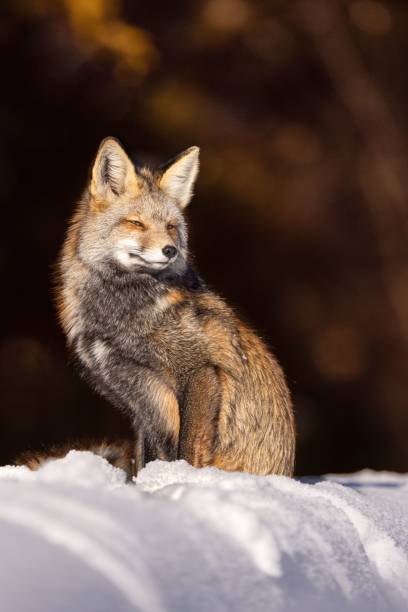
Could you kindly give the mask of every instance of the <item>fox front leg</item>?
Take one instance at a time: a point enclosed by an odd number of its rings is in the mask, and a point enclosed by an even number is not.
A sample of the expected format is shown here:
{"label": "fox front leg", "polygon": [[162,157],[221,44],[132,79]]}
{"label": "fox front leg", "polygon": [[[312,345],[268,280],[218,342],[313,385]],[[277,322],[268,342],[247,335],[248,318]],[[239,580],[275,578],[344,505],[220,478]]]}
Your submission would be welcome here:
{"label": "fox front leg", "polygon": [[195,467],[205,467],[213,464],[217,441],[218,419],[222,398],[222,390],[217,370],[212,365],[200,369],[192,374],[186,391],[182,409],[182,422],[180,436],[179,457],[186,460]]}
{"label": "fox front leg", "polygon": [[143,368],[137,374],[136,388],[132,388],[132,397],[130,403],[136,435],[143,436],[143,441],[140,442],[141,461],[142,465],[156,458],[169,461],[177,459],[179,440],[180,421],[179,406],[175,393],[158,375],[151,371]]}
{"label": "fox front leg", "polygon": [[145,437],[144,432],[141,426],[138,428],[135,427],[135,436],[132,461],[133,463],[133,476],[137,476],[138,472],[144,467],[146,463],[145,446]]}

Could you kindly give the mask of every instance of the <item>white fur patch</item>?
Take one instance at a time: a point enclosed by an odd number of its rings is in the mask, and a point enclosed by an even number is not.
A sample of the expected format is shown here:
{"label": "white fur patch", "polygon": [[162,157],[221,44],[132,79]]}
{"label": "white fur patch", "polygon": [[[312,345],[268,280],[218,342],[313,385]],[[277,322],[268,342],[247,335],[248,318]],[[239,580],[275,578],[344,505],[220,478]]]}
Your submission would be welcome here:
{"label": "white fur patch", "polygon": [[78,355],[81,360],[86,366],[91,368],[93,364],[92,356],[88,353],[88,351],[84,348],[81,336],[78,339],[76,349]]}
{"label": "white fur patch", "polygon": [[126,267],[130,267],[134,262],[133,262],[131,257],[127,251],[123,250],[117,250],[115,253],[115,257],[119,263]]}
{"label": "white fur patch", "polygon": [[105,343],[99,340],[97,340],[93,343],[92,348],[92,353],[94,357],[99,364],[103,364],[105,361],[109,353],[109,349]]}
{"label": "white fur patch", "polygon": [[125,238],[118,241],[116,245],[115,252],[115,257],[119,263],[126,267],[130,267],[136,263],[135,259],[132,257],[131,252],[140,253],[140,246],[137,241],[127,238]]}

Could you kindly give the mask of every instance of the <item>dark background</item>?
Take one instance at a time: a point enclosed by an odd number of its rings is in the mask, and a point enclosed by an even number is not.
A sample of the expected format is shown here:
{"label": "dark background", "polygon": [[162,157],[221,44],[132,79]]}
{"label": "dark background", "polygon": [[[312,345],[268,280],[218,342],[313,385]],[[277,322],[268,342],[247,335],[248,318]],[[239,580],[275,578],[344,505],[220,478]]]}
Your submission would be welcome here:
{"label": "dark background", "polygon": [[73,438],[129,433],[128,421],[86,387],[70,365],[52,304],[51,273],[74,203],[80,194],[100,139],[114,134],[136,158],[158,164],[193,143],[202,147],[201,172],[189,214],[196,265],[209,284],[229,300],[260,331],[281,360],[294,396],[298,426],[297,474],[355,470],[361,468],[408,470],[408,207],[407,202],[408,6],[405,0],[392,2],[368,0],[343,1],[215,0],[137,2],[129,0],[3,0],[0,10],[0,148],[2,316],[0,351],[0,463],[10,462],[18,452]]}

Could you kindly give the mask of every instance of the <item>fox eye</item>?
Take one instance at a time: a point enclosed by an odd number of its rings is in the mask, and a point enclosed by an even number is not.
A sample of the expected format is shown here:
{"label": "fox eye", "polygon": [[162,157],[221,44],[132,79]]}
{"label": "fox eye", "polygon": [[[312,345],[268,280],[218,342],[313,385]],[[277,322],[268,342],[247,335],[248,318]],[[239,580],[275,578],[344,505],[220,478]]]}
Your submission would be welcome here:
{"label": "fox eye", "polygon": [[137,220],[131,219],[127,220],[133,225],[134,225],[142,229],[145,229],[145,225],[141,222]]}
{"label": "fox eye", "polygon": [[176,229],[177,226],[175,224],[169,223],[167,225],[167,230],[171,231],[172,230]]}

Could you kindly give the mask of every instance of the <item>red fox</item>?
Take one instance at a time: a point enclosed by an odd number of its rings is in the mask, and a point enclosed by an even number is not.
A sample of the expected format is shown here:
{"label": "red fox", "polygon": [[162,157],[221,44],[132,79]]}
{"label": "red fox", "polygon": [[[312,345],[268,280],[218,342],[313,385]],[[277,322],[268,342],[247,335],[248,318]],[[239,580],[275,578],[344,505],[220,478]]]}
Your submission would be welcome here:
{"label": "red fox", "polygon": [[83,196],[71,221],[58,265],[57,303],[60,321],[82,373],[94,388],[130,417],[137,437],[138,467],[155,458],[167,460],[184,459],[195,467],[214,466],[226,470],[246,471],[258,474],[293,474],[295,443],[294,419],[289,391],[281,368],[261,340],[219,297],[209,290],[190,264],[187,243],[187,228],[183,213],[191,198],[199,164],[199,148],[191,147],[159,169],[135,168],[117,140],[109,137],[101,143]]}

